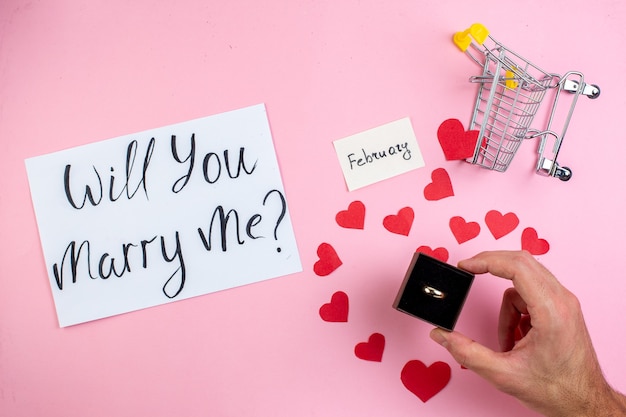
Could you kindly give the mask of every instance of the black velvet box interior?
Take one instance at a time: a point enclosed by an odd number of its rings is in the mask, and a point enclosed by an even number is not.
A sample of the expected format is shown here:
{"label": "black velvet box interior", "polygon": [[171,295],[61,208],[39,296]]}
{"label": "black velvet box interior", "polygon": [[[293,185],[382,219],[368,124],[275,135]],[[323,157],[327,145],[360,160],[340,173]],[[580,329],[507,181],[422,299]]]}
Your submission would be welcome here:
{"label": "black velvet box interior", "polygon": [[415,253],[393,306],[395,309],[426,321],[434,325],[447,330],[453,330],[474,279],[474,275],[422,253]]}

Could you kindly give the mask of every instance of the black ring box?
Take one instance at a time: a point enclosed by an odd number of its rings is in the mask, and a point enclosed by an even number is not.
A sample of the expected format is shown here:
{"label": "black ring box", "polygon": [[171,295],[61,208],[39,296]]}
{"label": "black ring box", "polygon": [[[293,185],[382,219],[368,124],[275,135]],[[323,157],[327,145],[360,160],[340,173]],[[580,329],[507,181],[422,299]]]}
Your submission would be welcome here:
{"label": "black ring box", "polygon": [[430,323],[446,330],[453,331],[474,279],[474,275],[420,252],[415,252],[401,287],[393,305],[395,309]]}

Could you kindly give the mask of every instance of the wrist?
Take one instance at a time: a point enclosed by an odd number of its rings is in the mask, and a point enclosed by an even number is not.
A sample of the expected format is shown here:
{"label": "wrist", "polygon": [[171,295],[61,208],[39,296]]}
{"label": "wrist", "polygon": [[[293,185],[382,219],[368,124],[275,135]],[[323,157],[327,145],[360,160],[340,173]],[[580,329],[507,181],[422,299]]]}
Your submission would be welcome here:
{"label": "wrist", "polygon": [[[626,397],[613,389],[605,382],[602,386],[591,392],[586,397],[580,404],[577,410],[572,410],[566,414],[571,417],[626,417]],[[561,413],[554,417],[560,417]]]}
{"label": "wrist", "polygon": [[[615,404],[615,409],[614,416],[626,416],[626,397],[622,394],[612,389],[611,389]],[[608,414],[609,416],[612,414]]]}

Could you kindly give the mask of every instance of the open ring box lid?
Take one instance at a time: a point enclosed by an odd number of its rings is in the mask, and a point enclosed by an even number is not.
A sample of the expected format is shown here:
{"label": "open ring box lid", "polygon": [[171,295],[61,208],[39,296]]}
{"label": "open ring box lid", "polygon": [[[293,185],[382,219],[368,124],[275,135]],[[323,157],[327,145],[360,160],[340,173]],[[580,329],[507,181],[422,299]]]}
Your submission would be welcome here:
{"label": "open ring box lid", "polygon": [[401,287],[393,305],[395,309],[430,323],[438,327],[451,331],[453,330],[461,311],[474,279],[474,275],[427,255],[417,252],[413,257]]}

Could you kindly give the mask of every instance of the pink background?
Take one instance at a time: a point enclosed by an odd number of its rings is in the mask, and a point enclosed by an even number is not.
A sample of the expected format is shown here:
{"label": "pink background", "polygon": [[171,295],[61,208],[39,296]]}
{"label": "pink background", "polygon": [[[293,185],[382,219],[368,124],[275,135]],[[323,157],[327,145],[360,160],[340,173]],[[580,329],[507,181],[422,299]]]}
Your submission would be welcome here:
{"label": "pink background", "polygon": [[[622,123],[626,100],[626,31],[626,3],[606,0],[505,3],[493,1],[460,2],[452,8],[446,2],[405,0],[289,1],[27,1],[3,0],[0,7],[0,416],[354,416],[531,415],[521,405],[454,363],[447,353],[428,339],[431,326],[390,308],[414,249],[422,245],[448,248],[451,264],[484,249],[519,249],[522,229],[532,227],[552,245],[548,253],[538,257],[580,297],[604,372],[617,389],[626,390],[626,337],[621,328],[626,287],[622,265],[626,227],[623,162],[626,151]],[[304,270],[299,274],[64,329],[58,327],[31,203],[24,158],[259,103],[266,103]],[[466,79],[479,69],[451,44],[451,35],[477,21],[486,25],[497,39],[551,72],[578,70],[603,89],[599,100],[580,99],[559,158],[575,172],[568,184],[534,174],[535,145],[526,141],[505,175],[484,170],[463,162],[446,162],[435,135],[440,122],[452,117],[468,124],[476,90]],[[331,141],[407,116],[411,118],[427,167],[351,193],[347,192]],[[495,349],[495,329],[501,294],[508,283],[486,276],[477,278],[456,329]],[[449,362],[453,378],[444,390],[424,404],[400,383],[402,365],[411,360]],[[348,323],[322,322],[317,310],[339,289],[351,297]],[[450,173],[456,196],[427,202],[422,194],[433,170],[442,166]],[[489,232],[483,217],[491,209],[518,214],[519,228],[497,241]],[[355,199],[367,205],[365,230],[340,229],[333,217]],[[319,277],[312,272],[319,243],[332,243],[344,264],[329,276]],[[367,362],[355,357],[354,346],[375,332],[383,333],[387,343],[382,362]],[[409,236],[393,235],[383,228],[381,219],[409,205],[417,215]],[[480,236],[459,246],[447,225],[450,218],[458,215],[482,225]]]}

